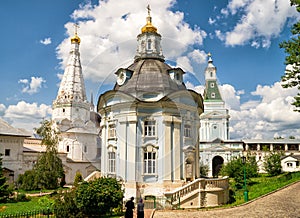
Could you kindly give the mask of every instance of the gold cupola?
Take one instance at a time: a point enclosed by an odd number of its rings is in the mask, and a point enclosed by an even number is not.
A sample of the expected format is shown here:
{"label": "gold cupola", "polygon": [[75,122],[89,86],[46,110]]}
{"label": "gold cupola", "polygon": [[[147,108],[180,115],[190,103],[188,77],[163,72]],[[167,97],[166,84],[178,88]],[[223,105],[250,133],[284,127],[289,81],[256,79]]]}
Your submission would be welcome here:
{"label": "gold cupola", "polygon": [[151,12],[150,5],[147,6],[148,11],[148,15],[146,19],[146,25],[142,27],[141,32],[143,33],[150,32],[157,33],[157,28],[152,25],[152,17],[150,15],[150,10]]}
{"label": "gold cupola", "polygon": [[74,24],[75,30],[75,34],[71,39],[71,43],[74,44],[72,43],[80,44],[81,41],[78,35],[77,34],[77,28],[78,28],[80,27],[76,24]]}

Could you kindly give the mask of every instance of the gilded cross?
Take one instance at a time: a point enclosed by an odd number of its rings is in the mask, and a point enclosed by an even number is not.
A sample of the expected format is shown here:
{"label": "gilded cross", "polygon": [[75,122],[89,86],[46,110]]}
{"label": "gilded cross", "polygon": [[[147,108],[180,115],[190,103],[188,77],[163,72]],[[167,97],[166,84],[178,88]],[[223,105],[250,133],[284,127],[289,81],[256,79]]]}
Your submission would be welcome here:
{"label": "gilded cross", "polygon": [[77,31],[79,27],[79,25],[75,23],[74,22],[75,34],[76,35],[77,35]]}
{"label": "gilded cross", "polygon": [[149,3],[147,7],[148,11],[148,16],[150,16],[150,11],[151,11]]}

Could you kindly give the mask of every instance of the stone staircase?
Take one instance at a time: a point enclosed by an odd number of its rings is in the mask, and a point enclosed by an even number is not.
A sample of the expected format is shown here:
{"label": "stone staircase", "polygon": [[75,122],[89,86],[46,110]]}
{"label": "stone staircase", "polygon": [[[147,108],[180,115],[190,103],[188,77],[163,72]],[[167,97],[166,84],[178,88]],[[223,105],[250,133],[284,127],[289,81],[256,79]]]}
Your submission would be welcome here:
{"label": "stone staircase", "polygon": [[229,199],[229,190],[228,192],[229,184],[229,180],[227,176],[223,178],[210,179],[200,178],[195,180],[173,191],[164,193],[167,199],[168,204],[167,207],[176,208],[196,208],[217,206],[223,204],[227,203]]}

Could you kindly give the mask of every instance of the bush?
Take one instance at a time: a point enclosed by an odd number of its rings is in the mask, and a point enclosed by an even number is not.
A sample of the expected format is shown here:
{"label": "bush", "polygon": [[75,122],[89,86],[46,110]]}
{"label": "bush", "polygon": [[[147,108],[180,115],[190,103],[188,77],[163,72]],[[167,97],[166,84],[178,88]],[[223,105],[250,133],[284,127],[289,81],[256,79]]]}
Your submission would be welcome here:
{"label": "bush", "polygon": [[83,178],[81,173],[80,172],[76,172],[75,178],[74,181],[74,186],[77,187],[82,181],[83,183]]}
{"label": "bush", "polygon": [[72,191],[63,193],[63,194],[56,199],[54,206],[54,211],[56,215],[57,218],[63,218],[67,217],[72,218],[77,218],[83,217],[76,204],[75,199],[75,192],[74,190]]}
{"label": "bush", "polygon": [[281,161],[281,153],[277,152],[271,152],[270,154],[266,156],[264,161],[263,166],[265,170],[269,175],[270,176],[275,176],[281,174],[282,170]]}
{"label": "bush", "polygon": [[238,189],[243,187],[244,177],[244,167],[245,167],[246,175],[246,179],[248,180],[252,177],[256,177],[258,174],[258,167],[254,157],[248,156],[246,160],[245,166],[244,165],[241,157],[235,158],[233,159],[222,167],[220,173],[224,176],[229,176],[229,177],[234,179],[236,188],[238,188]]}
{"label": "bush", "polygon": [[19,189],[26,190],[24,191],[36,190],[38,188],[36,182],[35,176],[35,172],[32,170],[28,170],[27,172],[26,170],[24,174],[20,174],[18,178],[17,182]]}
{"label": "bush", "polygon": [[25,202],[30,200],[30,198],[25,195],[27,194],[21,193],[17,193],[17,194],[15,198],[16,201],[19,202]]}
{"label": "bush", "polygon": [[107,214],[107,213],[112,211],[113,208],[116,208],[122,205],[123,196],[123,192],[121,188],[121,184],[114,178],[105,178],[101,177],[90,182],[85,182],[81,183],[75,191],[76,204],[80,211],[84,214],[88,216],[94,215],[98,216]]}

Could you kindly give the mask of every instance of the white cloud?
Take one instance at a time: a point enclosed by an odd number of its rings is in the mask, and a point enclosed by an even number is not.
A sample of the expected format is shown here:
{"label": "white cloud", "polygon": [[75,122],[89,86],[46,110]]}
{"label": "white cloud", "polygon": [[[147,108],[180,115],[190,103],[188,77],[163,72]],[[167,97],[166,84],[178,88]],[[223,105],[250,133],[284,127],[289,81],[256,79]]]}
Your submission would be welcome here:
{"label": "white cloud", "polygon": [[40,40],[40,42],[41,44],[48,45],[52,43],[50,36],[49,38],[44,38],[46,39]]}
{"label": "white cloud", "polygon": [[298,17],[299,20],[299,15],[295,9],[295,7],[291,7],[289,0],[263,0],[230,0],[226,8],[222,10],[226,20],[229,13],[234,17],[238,14],[239,18],[233,29],[229,30],[222,34],[219,33],[219,37],[225,34],[226,38],[217,37],[226,42],[224,43],[230,46],[243,45],[249,42],[253,47],[258,48],[260,47],[267,48],[271,45],[271,38],[278,37],[289,18],[294,18]]}
{"label": "white cloud", "polygon": [[8,106],[6,110],[4,112],[3,118],[9,122],[12,126],[19,128],[23,128],[27,130],[28,131],[32,131],[34,127],[39,127],[39,123],[44,119],[49,119],[51,116],[52,111],[51,106],[43,104],[38,105],[37,103],[28,103],[24,101],[19,101],[16,105],[12,105]]}
{"label": "white cloud", "polygon": [[211,18],[210,16],[208,22],[210,25],[211,25],[215,23],[216,21],[216,20]]}
{"label": "white cloud", "polygon": [[273,138],[279,135],[286,138],[290,136],[298,136],[300,133],[300,113],[293,112],[294,108],[291,104],[293,97],[297,94],[297,89],[286,89],[282,88],[280,83],[276,82],[273,86],[264,86],[258,85],[255,91],[250,94],[258,96],[262,99],[258,101],[249,101],[244,103],[230,111],[231,119],[231,135],[235,138],[266,138],[268,139]]}
{"label": "white cloud", "polygon": [[26,93],[30,94],[30,95],[38,92],[42,86],[42,84],[46,82],[42,77],[31,77],[31,81],[29,83],[29,80],[25,79],[21,79],[17,82],[20,83],[24,84],[23,85],[22,93]]}
{"label": "white cloud", "polygon": [[207,54],[203,51],[198,50],[200,49],[196,49],[192,51],[193,52],[188,53],[188,57],[193,61],[199,64],[203,64],[206,63],[207,59]]}
{"label": "white cloud", "polygon": [[4,104],[0,104],[0,116],[4,115],[5,109],[6,111],[6,106]]}
{"label": "white cloud", "polygon": [[[147,12],[146,7],[149,2],[145,0],[133,0],[130,5],[126,2],[122,2],[115,0],[109,0],[107,1],[100,1],[99,5],[83,5],[72,14],[73,19],[78,20],[79,27],[78,34],[81,39],[80,51],[81,53],[81,61],[83,68],[83,72],[85,79],[89,79],[95,82],[100,82],[107,79],[118,67],[125,67],[132,63],[135,53],[137,45],[136,40],[136,36],[140,33],[141,29],[146,23]],[[177,11],[173,12],[168,9],[176,2],[172,0],[163,1],[159,0],[155,0],[151,2],[151,13],[153,25],[157,27],[159,32],[162,36],[162,41],[163,53],[167,60],[175,60],[179,57],[186,55],[192,45],[202,45],[203,39],[207,36],[205,32],[197,27],[192,27],[184,21],[184,13]],[[70,49],[70,41],[67,37],[57,48],[57,57],[62,60],[62,67],[63,69],[66,65]],[[74,27],[72,23],[67,23],[65,26],[67,30],[67,35],[73,36],[74,32]]]}

